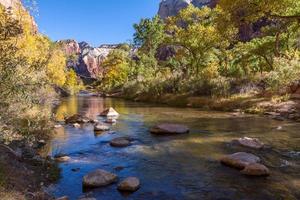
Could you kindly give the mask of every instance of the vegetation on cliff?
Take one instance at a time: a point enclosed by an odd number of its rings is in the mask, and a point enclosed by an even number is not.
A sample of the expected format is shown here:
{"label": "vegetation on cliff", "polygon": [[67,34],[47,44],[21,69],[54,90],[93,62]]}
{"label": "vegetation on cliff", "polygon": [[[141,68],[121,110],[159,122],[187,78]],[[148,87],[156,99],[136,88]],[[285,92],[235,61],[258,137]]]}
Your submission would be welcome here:
{"label": "vegetation on cliff", "polygon": [[[183,10],[176,16],[170,17],[163,21],[157,17],[150,19],[142,19],[140,23],[134,25],[135,30],[133,46],[139,48],[130,61],[121,58],[113,51],[109,57],[107,64],[114,63],[113,60],[118,60],[118,66],[126,66],[124,73],[128,74],[127,78],[115,78],[122,75],[123,67],[113,68],[119,72],[112,76],[107,74],[102,77],[105,81],[100,85],[107,91],[117,91],[121,90],[128,96],[135,98],[147,95],[153,98],[167,93],[172,94],[183,94],[191,96],[226,97],[243,93],[277,94],[282,95],[289,93],[289,88],[299,80],[300,64],[299,56],[300,52],[299,46],[300,36],[299,22],[300,8],[299,2],[291,0],[279,1],[264,0],[259,2],[255,1],[234,1],[220,0],[218,5],[213,9],[208,7],[198,8],[191,6]],[[252,23],[257,30],[247,30],[252,33],[251,38],[245,41],[241,38],[245,27]],[[117,85],[108,84],[115,79],[119,80]]]}

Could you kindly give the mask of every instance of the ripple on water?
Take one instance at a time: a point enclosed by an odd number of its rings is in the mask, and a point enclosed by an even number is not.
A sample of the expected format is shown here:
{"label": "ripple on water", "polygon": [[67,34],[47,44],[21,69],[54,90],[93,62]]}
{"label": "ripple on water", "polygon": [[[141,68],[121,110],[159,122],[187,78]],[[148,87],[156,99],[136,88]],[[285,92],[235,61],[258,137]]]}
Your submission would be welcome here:
{"label": "ripple on water", "polygon": [[[91,118],[101,120],[105,120],[96,116],[106,108],[113,107],[121,114],[116,125],[111,126],[113,134],[106,132],[99,134],[95,134],[92,125],[84,126],[78,130],[68,126],[57,130],[52,142],[47,146],[46,153],[53,155],[58,152],[65,153],[71,157],[70,162],[60,164],[62,171],[62,177],[59,182],[47,189],[58,196],[68,195],[72,199],[76,199],[87,192],[92,192],[92,195],[98,199],[105,200],[139,199],[148,200],[156,199],[160,200],[239,199],[273,200],[278,199],[300,199],[297,188],[300,179],[299,165],[299,136],[298,132],[300,125],[296,123],[286,124],[266,118],[246,115],[235,117],[228,113],[210,112],[204,112],[196,109],[172,108],[163,106],[124,101],[119,99],[105,99],[94,97],[75,97],[63,100],[57,111],[57,117],[62,118],[66,115],[70,116],[79,113]],[[90,191],[82,191],[82,177],[87,173],[98,168],[103,169],[117,174],[121,180],[129,176],[134,176],[139,178],[141,182],[141,188],[135,193],[128,196],[117,191],[116,184]],[[220,164],[218,160],[222,155],[234,153],[238,151],[251,152],[261,157],[263,161],[271,170],[271,176],[266,178],[251,178],[241,175],[239,171]],[[164,122],[184,124],[190,127],[192,133],[182,136],[173,136],[159,137],[151,135],[148,130],[153,125]],[[266,144],[270,144],[271,148],[257,151],[231,145],[230,141],[242,137],[251,137],[258,138]],[[129,147],[123,148],[112,148],[108,143],[112,138],[127,136],[134,139]],[[281,126],[282,130],[273,128]],[[71,169],[81,169],[75,172]],[[283,155],[281,149],[285,149]]]}

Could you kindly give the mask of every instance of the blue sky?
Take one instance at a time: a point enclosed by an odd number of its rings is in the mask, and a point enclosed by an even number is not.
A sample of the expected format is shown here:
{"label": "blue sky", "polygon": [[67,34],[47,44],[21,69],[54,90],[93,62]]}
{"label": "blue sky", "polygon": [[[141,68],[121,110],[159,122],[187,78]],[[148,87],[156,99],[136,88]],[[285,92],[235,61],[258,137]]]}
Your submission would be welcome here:
{"label": "blue sky", "polygon": [[52,40],[69,39],[75,39],[78,41],[85,41],[95,46],[99,46],[101,44],[121,43],[131,39],[134,32],[132,25],[138,22],[142,18],[152,17],[157,13],[160,0],[36,0],[38,9],[38,13],[35,17],[41,32],[49,36]]}

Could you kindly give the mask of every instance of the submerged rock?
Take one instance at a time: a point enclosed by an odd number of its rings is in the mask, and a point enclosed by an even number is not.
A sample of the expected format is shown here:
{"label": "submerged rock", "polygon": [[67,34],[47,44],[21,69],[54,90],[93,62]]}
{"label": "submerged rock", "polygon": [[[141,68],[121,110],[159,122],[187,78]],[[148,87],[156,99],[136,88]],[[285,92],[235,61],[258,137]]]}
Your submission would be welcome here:
{"label": "submerged rock", "polygon": [[255,138],[243,137],[245,138],[241,138],[237,140],[240,145],[251,148],[256,149],[260,149],[264,147],[264,143],[263,143],[257,139]]}
{"label": "submerged rock", "polygon": [[252,164],[258,163],[260,162],[260,158],[252,154],[243,152],[237,152],[239,153],[230,154],[232,155],[227,155],[221,158],[220,160],[222,164],[239,169],[244,169],[247,165]]}
{"label": "submerged rock", "polygon": [[114,147],[125,147],[130,145],[130,141],[129,139],[124,137],[119,137],[121,138],[116,138],[110,141],[110,145]]}
{"label": "submerged rock", "polygon": [[189,133],[189,128],[187,126],[176,124],[162,124],[155,126],[150,129],[150,132],[153,134],[161,135],[168,134],[182,134]]}
{"label": "submerged rock", "polygon": [[111,117],[118,117],[119,115],[119,113],[113,108],[111,107],[103,111],[100,115],[100,116]]}
{"label": "submerged rock", "polygon": [[99,123],[95,125],[94,128],[95,131],[109,131],[110,129],[110,127],[100,123]]}
{"label": "submerged rock", "polygon": [[129,177],[127,178],[120,183],[117,188],[119,189],[117,190],[129,192],[134,192],[139,189],[140,185],[140,182],[138,178],[134,177]]}
{"label": "submerged rock", "polygon": [[242,174],[250,176],[269,176],[270,174],[270,173],[269,169],[265,166],[261,164],[257,163],[252,163],[254,164],[250,164],[245,167],[241,172]]}
{"label": "submerged rock", "polygon": [[83,177],[83,186],[86,187],[101,187],[109,185],[117,181],[117,175],[111,173],[104,170],[98,169],[92,172]]}

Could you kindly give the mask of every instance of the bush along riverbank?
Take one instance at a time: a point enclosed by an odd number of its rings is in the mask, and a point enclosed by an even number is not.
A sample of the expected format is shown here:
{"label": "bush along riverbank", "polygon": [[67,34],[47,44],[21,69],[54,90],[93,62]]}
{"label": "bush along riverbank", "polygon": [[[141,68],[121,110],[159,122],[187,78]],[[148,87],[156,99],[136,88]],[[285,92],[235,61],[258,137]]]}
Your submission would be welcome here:
{"label": "bush along riverbank", "polygon": [[177,15],[162,19],[158,16],[148,19],[142,19],[139,23],[134,25],[135,31],[132,45],[123,45],[111,51],[103,63],[103,72],[97,78],[95,85],[99,91],[116,94],[119,92],[124,97],[135,100],[166,103],[170,105],[190,106],[220,110],[232,110],[239,109],[252,113],[268,113],[278,119],[282,118],[298,118],[299,112],[298,108],[300,67],[299,33],[300,29],[299,22],[299,2],[288,0],[274,3],[262,1],[254,6],[249,2],[220,0],[216,7],[206,7],[198,8],[191,5],[180,11]]}

